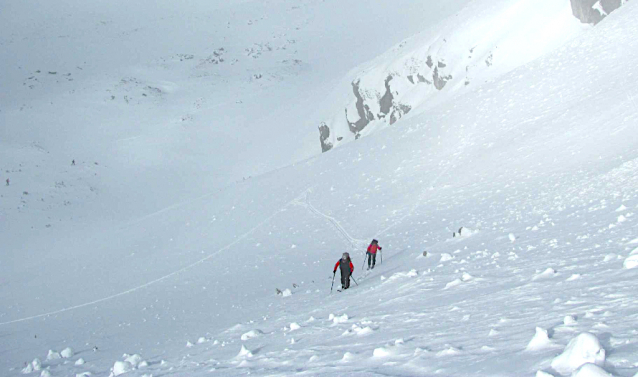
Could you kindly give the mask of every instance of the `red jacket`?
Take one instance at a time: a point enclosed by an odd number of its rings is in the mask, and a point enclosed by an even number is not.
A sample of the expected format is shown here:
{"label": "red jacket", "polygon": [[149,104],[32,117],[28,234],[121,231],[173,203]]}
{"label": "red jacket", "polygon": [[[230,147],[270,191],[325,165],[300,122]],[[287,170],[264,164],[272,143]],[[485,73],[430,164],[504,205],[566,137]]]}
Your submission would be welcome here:
{"label": "red jacket", "polygon": [[[334,271],[332,272],[336,272],[339,267],[341,260],[340,260],[335,264]],[[351,261],[350,260],[349,267],[350,265],[351,274],[354,270],[354,267]]]}
{"label": "red jacket", "polygon": [[377,244],[372,244],[368,247],[367,252],[371,254],[376,254],[377,251],[383,249]]}

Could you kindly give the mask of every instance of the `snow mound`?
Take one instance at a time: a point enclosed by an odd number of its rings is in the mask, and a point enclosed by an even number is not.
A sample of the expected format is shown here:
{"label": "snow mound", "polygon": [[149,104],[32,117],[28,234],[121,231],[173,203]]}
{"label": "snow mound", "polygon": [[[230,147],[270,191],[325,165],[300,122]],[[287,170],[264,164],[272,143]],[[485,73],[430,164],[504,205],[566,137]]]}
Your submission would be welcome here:
{"label": "snow mound", "polygon": [[76,376],[74,377],[89,377],[93,375],[89,372],[81,372],[83,373],[76,374]]}
{"label": "snow mound", "polygon": [[447,283],[444,289],[448,289],[462,284],[463,282],[462,280],[457,278],[451,282]]}
{"label": "snow mound", "polygon": [[294,322],[289,325],[289,329],[290,331],[294,331],[300,329],[301,327],[300,325],[295,322]]}
{"label": "snow mound", "polygon": [[567,326],[571,326],[576,324],[577,322],[577,320],[575,316],[565,316],[563,322],[564,325]]}
{"label": "snow mound", "polygon": [[50,377],[52,376],[50,372],[49,371],[45,369],[44,371],[43,369],[40,375],[40,377]]}
{"label": "snow mound", "polygon": [[133,367],[134,368],[138,368],[139,366],[143,361],[142,357],[138,354],[134,354],[127,357],[126,357],[124,361],[130,363]]}
{"label": "snow mound", "polygon": [[290,289],[285,289],[282,294],[282,297],[288,297],[292,296],[292,293]]}
{"label": "snow mound", "polygon": [[387,357],[391,355],[391,353],[389,349],[383,347],[379,347],[379,348],[374,349],[373,353],[373,357],[379,357],[377,358],[383,357]]}
{"label": "snow mound", "polygon": [[531,339],[526,348],[526,351],[536,351],[545,349],[551,346],[551,341],[549,338],[548,331],[545,329],[536,326],[536,332],[533,338]]}
{"label": "snow mound", "polygon": [[568,374],[574,371],[586,363],[592,363],[600,366],[604,364],[605,360],[605,351],[596,336],[590,333],[581,333],[569,342],[562,354],[553,359],[551,363],[552,368],[561,374]]}
{"label": "snow mound", "polygon": [[79,358],[74,364],[74,365],[79,366],[80,366],[85,364],[85,360],[83,358]]}
{"label": "snow mound", "polygon": [[242,335],[241,336],[241,340],[244,341],[251,339],[256,338],[264,334],[263,333],[261,330],[257,329],[246,332]]}
{"label": "snow mound", "polygon": [[451,255],[447,253],[442,253],[441,256],[440,262],[445,262],[453,259],[454,257]]}
{"label": "snow mound", "polygon": [[47,360],[53,360],[60,359],[61,357],[60,353],[57,352],[52,350],[50,350],[48,351]]}
{"label": "snow mound", "polygon": [[248,350],[245,346],[242,345],[240,352],[237,354],[236,358],[241,358],[239,359],[245,358],[249,358],[253,356],[252,352]]}
{"label": "snow mound", "polygon": [[389,281],[395,280],[397,279],[409,277],[410,278],[419,276],[418,275],[418,271],[414,269],[411,270],[407,272],[398,272],[392,275],[388,280]]}
{"label": "snow mound", "polygon": [[70,358],[74,356],[74,351],[72,348],[68,347],[61,351],[60,355],[64,358]]}
{"label": "snow mound", "polygon": [[638,248],[633,250],[625,260],[622,266],[626,269],[632,269],[638,267]]}
{"label": "snow mound", "polygon": [[573,372],[571,376],[574,377],[613,377],[613,375],[607,372],[600,367],[592,363],[588,363],[583,365]]}
{"label": "snow mound", "polygon": [[341,360],[344,362],[349,362],[355,360],[355,355],[349,352],[345,352]]}
{"label": "snow mound", "polygon": [[552,268],[547,268],[546,270],[533,276],[532,280],[534,281],[539,280],[550,279],[556,276],[557,275],[557,271]]}
{"label": "snow mound", "polygon": [[202,344],[208,342],[209,340],[204,337],[201,337],[197,340],[197,344]]}
{"label": "snow mound", "polygon": [[112,376],[118,376],[129,372],[134,370],[133,366],[129,362],[125,361],[116,361],[114,364],[112,371]]}
{"label": "snow mound", "polygon": [[450,346],[450,347],[447,348],[438,352],[436,355],[438,357],[453,356],[461,354],[462,352],[461,350],[455,347]]}
{"label": "snow mound", "polygon": [[515,242],[516,238],[516,236],[512,233],[510,233],[509,236],[508,236],[511,242]]}
{"label": "snow mound", "polygon": [[555,377],[552,374],[541,371],[537,371],[536,375],[534,376],[537,377]]}
{"label": "snow mound", "polygon": [[344,313],[343,315],[339,316],[335,316],[334,314],[330,314],[329,316],[329,320],[333,321],[334,324],[344,323],[348,321],[349,318],[347,314]]}

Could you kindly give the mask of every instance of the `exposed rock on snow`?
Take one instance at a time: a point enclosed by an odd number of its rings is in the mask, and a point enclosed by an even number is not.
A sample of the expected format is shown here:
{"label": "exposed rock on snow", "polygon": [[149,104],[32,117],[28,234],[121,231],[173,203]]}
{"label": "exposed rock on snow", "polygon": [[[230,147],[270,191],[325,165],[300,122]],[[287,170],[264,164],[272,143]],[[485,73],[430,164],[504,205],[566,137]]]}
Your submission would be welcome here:
{"label": "exposed rock on snow", "polygon": [[552,344],[548,334],[548,330],[536,326],[536,332],[534,336],[528,344],[525,351],[536,351],[544,349],[551,347]]}
{"label": "exposed rock on snow", "polygon": [[600,366],[604,365],[606,353],[596,336],[590,333],[581,333],[569,342],[562,354],[553,359],[551,363],[552,368],[561,374],[570,374],[584,364],[588,363],[592,363]]}
{"label": "exposed rock on snow", "polygon": [[582,22],[592,24],[597,24],[610,13],[619,8],[624,2],[620,0],[571,0],[572,11],[574,16]]}

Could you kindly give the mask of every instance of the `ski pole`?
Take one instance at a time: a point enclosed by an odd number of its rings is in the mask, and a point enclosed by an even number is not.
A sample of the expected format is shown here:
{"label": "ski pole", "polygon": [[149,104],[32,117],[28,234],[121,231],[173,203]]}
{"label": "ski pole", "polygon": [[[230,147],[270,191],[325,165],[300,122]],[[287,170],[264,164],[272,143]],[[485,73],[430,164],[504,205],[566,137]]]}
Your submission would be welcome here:
{"label": "ski pole", "polygon": [[379,253],[380,251],[380,264],[382,264],[382,251],[380,248]]}
{"label": "ski pole", "polygon": [[366,251],[366,254],[364,258],[363,264],[361,269],[363,272],[363,269],[365,265],[366,259],[368,258],[368,254]]}
{"label": "ski pole", "polygon": [[331,286],[331,290],[330,293],[332,293],[334,283],[334,279],[335,279],[336,272],[333,272],[333,277]]}
{"label": "ski pole", "polygon": [[351,277],[357,286],[358,286],[358,284],[354,278],[354,277],[351,276]]}

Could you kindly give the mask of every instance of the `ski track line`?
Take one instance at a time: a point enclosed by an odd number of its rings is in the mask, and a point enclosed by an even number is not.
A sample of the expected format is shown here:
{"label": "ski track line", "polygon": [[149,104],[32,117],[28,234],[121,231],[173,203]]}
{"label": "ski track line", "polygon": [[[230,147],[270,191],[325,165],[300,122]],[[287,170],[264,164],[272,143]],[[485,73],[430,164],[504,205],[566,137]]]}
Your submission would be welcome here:
{"label": "ski track line", "polygon": [[263,225],[271,220],[279,214],[285,211],[285,208],[296,202],[311,189],[307,189],[298,197],[292,200],[251,229],[229,244],[222,248],[197,261],[178,270],[146,283],[119,293],[89,302],[45,313],[0,323],[0,326],[12,324],[63,313],[93,305],[108,301],[143,289],[177,275],[205,262],[220,253],[232,247],[247,237]]}
{"label": "ski track line", "polygon": [[364,242],[364,241],[356,239],[349,234],[344,227],[340,224],[338,220],[330,216],[325,214],[320,211],[310,203],[309,198],[307,193],[306,195],[304,206],[311,212],[316,215],[322,217],[330,222],[343,237],[344,237],[354,250],[358,250],[359,244]]}

